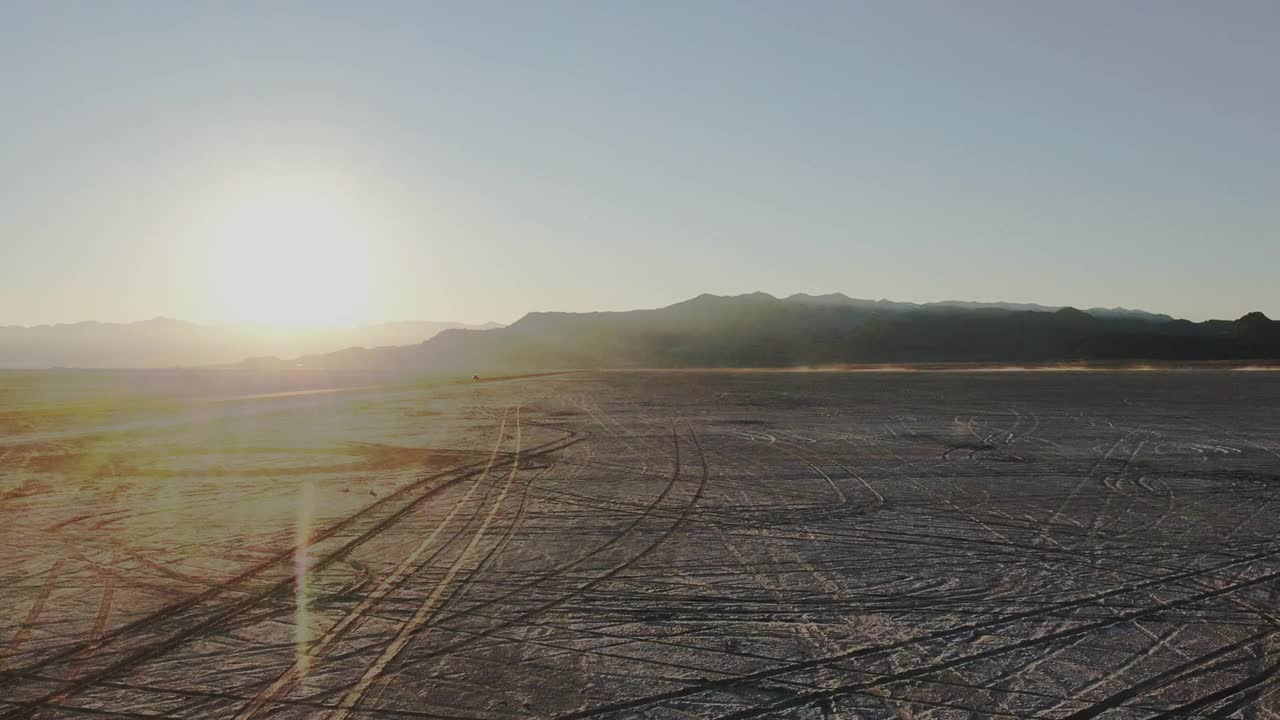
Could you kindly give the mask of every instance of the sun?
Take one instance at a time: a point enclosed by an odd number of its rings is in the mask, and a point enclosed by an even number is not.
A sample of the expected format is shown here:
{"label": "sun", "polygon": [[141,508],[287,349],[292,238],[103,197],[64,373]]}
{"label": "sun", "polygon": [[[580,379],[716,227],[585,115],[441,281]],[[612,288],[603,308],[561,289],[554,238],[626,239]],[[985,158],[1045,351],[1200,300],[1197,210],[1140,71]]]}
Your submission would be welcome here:
{"label": "sun", "polygon": [[207,266],[209,282],[221,316],[237,322],[252,322],[284,327],[318,327],[350,324],[361,320],[370,302],[374,279],[373,247],[368,218],[362,215],[354,195],[333,183],[323,183],[310,178],[281,178],[244,183],[223,203],[212,223]]}

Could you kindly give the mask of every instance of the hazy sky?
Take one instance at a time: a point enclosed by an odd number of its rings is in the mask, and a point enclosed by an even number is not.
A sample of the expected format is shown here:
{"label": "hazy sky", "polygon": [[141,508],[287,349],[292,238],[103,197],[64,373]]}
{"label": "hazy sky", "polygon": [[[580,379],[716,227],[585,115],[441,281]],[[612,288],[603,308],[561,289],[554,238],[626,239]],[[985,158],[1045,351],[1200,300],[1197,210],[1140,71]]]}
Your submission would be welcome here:
{"label": "hazy sky", "polygon": [[[1280,2],[1259,2],[912,2],[404,2],[33,2],[0,2],[0,324],[173,316],[200,321],[247,319],[273,300],[262,285],[277,280],[289,303],[341,309],[343,319],[513,320],[528,310],[622,309],[663,305],[704,292],[829,292],[917,301],[960,299],[1140,307],[1200,319],[1261,310],[1280,317]],[[293,240],[276,247],[276,235],[322,228],[326,245],[316,261]],[[294,181],[305,188],[301,200],[277,203]],[[260,214],[236,215],[245,202],[269,206]],[[239,282],[252,302],[227,302]],[[349,258],[353,281],[334,279]]]}

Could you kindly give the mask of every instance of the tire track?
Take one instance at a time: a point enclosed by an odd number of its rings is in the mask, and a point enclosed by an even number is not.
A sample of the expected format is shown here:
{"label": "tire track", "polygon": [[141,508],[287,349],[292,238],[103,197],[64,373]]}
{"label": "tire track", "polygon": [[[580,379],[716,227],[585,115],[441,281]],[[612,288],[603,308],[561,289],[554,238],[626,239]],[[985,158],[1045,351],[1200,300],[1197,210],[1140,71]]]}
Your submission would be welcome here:
{"label": "tire track", "polygon": [[[470,559],[472,554],[501,507],[518,471],[521,442],[520,410],[517,406],[515,420],[515,449],[511,471],[498,497],[492,504],[481,525],[431,593],[410,618],[399,630],[396,635],[350,690],[340,700],[336,711],[328,716],[334,720],[345,720],[360,703],[372,685],[381,678],[389,665],[400,655],[411,640],[426,627],[442,595],[457,574]],[[448,517],[438,527],[446,526]]]}
{"label": "tire track", "polygon": [[17,655],[20,648],[30,636],[53,591],[61,569],[66,562],[66,558],[58,558],[46,572],[46,577],[40,591],[24,619],[19,625],[9,642],[0,651],[0,672],[4,671],[9,659]]}
{"label": "tire track", "polygon": [[[171,635],[136,649],[124,651],[124,657],[99,670],[89,672],[74,682],[34,698],[19,701],[16,708],[0,717],[4,720],[17,720],[30,717],[36,707],[54,704],[104,680],[171,651],[179,646],[216,628],[240,614],[269,599],[292,591],[294,578],[290,575],[261,591],[249,594],[224,606],[214,608],[206,615],[178,627]],[[322,569],[393,525],[424,502],[480,472],[484,463],[473,463],[430,475],[376,502],[317,535],[312,536],[312,545],[335,535],[342,528],[392,499],[407,494],[412,490],[422,490],[421,494],[411,498],[406,504],[312,564],[312,569]],[[34,672],[78,652],[91,643],[83,642],[57,653],[56,657],[6,672],[10,682],[23,679],[46,680]],[[295,550],[291,549],[198,596],[206,600],[280,562],[282,557],[292,561]],[[165,619],[197,603],[184,601],[104,636],[108,640],[127,637],[126,628],[134,633],[159,619]],[[581,441],[584,436],[569,432],[565,437],[543,443],[530,451],[529,456],[548,454]],[[445,479],[441,484],[431,487],[430,482]],[[509,460],[501,459],[496,466],[504,466]]]}
{"label": "tire track", "polygon": [[[1269,558],[1280,554],[1280,550],[1270,550],[1202,569],[1188,570],[1101,592],[1083,598],[1046,604],[1036,609],[1009,614],[996,619],[964,624],[877,646],[860,648],[832,656],[789,663],[727,679],[710,682],[644,697],[581,710],[557,716],[557,720],[576,720],[615,712],[631,710],[661,702],[684,698],[713,689],[724,689],[741,683],[765,680],[860,657],[937,640],[944,640],[980,630],[986,630],[1076,607],[1084,607],[1102,600],[1143,589],[1172,583]],[[1130,613],[1133,618],[1146,616],[1161,609],[1176,607],[1259,584],[1280,577],[1280,572],[1222,590],[1211,591],[1170,603],[1149,607]],[[968,658],[966,662],[1074,635],[1080,629],[1073,629],[1024,641],[1016,646],[1006,646]],[[821,691],[810,696],[814,701],[841,694],[842,689]],[[1126,620],[1124,616],[1095,625],[1103,628]],[[809,700],[788,701],[785,707],[798,707],[809,704]],[[945,670],[951,663],[932,667]],[[876,684],[883,684],[889,680],[882,680]],[[761,710],[760,715],[772,710]],[[1095,626],[1087,626],[1090,632]]]}
{"label": "tire track", "polygon": [[[720,716],[719,720],[742,720],[776,712],[798,708],[876,686],[916,679],[983,659],[986,659],[1037,646],[1050,642],[1079,636],[1166,610],[1187,605],[1280,579],[1280,571],[1224,588],[1201,593],[1188,597],[1151,606],[1048,635],[1026,639],[1006,646],[969,654],[899,673],[877,677],[871,681],[847,684],[801,695],[769,706],[752,708]],[[1183,707],[1178,710],[1194,709],[1210,702],[1207,698]],[[1274,670],[1280,670],[1280,662],[1258,677],[1259,682]],[[1230,697],[1241,690],[1236,690],[1222,697]]]}
{"label": "tire track", "polygon": [[[435,542],[439,535],[490,474],[504,439],[507,415],[505,409],[498,426],[497,438],[486,466],[463,496],[443,519],[388,574],[383,577],[373,591],[367,595],[341,619],[332,626],[272,683],[236,713],[235,720],[249,720],[258,716],[267,705],[285,694],[356,625],[363,620],[365,614],[399,586],[409,573],[418,567],[418,561]],[[516,459],[513,463],[512,476],[518,467],[519,440],[517,440]],[[519,408],[516,413],[517,436],[519,433]]]}
{"label": "tire track", "polygon": [[[447,655],[472,645],[499,632],[529,621],[572,600],[621,575],[639,561],[651,554],[672,537],[686,522],[702,498],[709,479],[709,470],[701,444],[691,425],[686,422],[702,469],[695,491],[682,511],[660,535],[636,553],[604,573],[555,598],[476,633],[465,640],[447,645],[419,658],[423,660]],[[558,577],[582,564],[608,547],[619,542],[639,524],[650,517],[650,512],[635,518],[621,533],[586,555],[552,570],[529,583],[524,584],[498,598],[461,610],[459,614],[475,614],[478,609],[490,606],[533,588],[550,579]],[[669,483],[649,507],[650,511],[664,501],[681,477],[681,469],[678,436],[673,426],[672,435],[675,466]]]}

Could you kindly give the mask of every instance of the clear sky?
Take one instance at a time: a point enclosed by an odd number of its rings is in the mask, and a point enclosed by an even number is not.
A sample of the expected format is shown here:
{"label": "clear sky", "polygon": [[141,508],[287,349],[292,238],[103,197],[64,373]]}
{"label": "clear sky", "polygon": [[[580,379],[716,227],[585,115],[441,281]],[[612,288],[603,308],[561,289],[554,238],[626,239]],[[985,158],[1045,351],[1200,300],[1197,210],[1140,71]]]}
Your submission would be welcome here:
{"label": "clear sky", "polygon": [[197,321],[512,320],[529,310],[623,309],[664,305],[704,292],[833,292],[916,301],[959,299],[1139,307],[1193,318],[1234,317],[1255,309],[1280,317],[1280,3],[1268,1],[878,2],[557,2],[31,2],[0,2],[0,324],[178,317]]}

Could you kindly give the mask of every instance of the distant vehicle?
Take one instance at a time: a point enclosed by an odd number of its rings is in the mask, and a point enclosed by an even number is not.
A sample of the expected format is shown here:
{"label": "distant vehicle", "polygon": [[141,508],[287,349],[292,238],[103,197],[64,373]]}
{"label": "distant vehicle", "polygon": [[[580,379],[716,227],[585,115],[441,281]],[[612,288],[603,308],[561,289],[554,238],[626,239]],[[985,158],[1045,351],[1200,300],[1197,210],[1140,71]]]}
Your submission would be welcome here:
{"label": "distant vehicle", "polygon": [[473,375],[473,381],[479,381],[480,379],[479,375],[477,374],[475,375]]}

